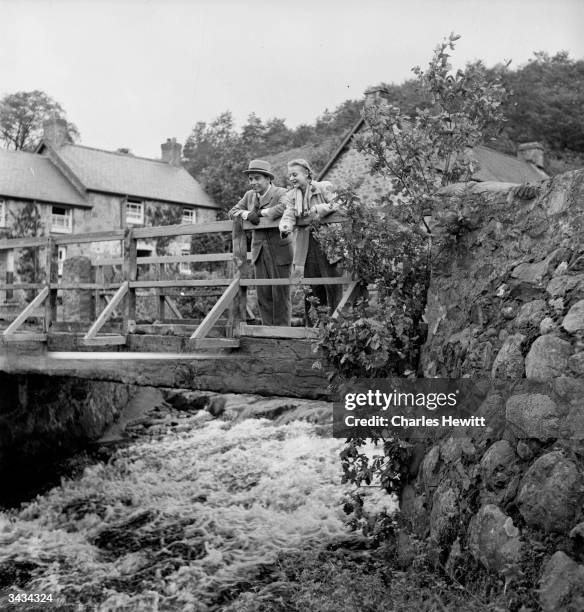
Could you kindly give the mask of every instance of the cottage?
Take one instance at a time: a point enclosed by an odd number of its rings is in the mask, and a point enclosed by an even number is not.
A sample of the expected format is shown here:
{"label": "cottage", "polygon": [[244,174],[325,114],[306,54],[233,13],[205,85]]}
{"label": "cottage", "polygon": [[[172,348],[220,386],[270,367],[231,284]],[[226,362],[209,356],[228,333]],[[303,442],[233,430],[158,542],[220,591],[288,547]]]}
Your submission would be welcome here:
{"label": "cottage", "polygon": [[[181,165],[182,146],[171,138],[161,145],[162,158],[158,160],[134,156],[125,148],[114,152],[68,143],[66,136],[66,123],[58,118],[45,122],[43,140],[34,153],[0,150],[0,238],[23,235],[46,235],[52,233],[81,233],[173,223],[192,223],[212,221],[216,219],[219,208]],[[119,243],[102,242],[91,244],[91,255],[121,256]],[[87,251],[87,246],[68,245],[60,247],[59,260]],[[181,254],[191,249],[183,237],[166,246],[168,254]],[[9,252],[0,252],[0,279],[5,272],[15,270]],[[151,255],[156,245],[151,241],[142,241],[139,245],[139,255]]]}
{"label": "cottage", "polygon": [[[519,145],[516,157],[501,153],[483,145],[475,146],[469,154],[478,162],[479,168],[472,179],[481,182],[491,181],[522,184],[538,182],[549,177],[544,170],[544,151],[541,143],[533,142]],[[356,185],[356,192],[360,197],[372,199],[378,198],[392,189],[388,180],[369,174],[370,165],[366,157],[352,146],[354,136],[365,128],[365,122],[361,117],[334,152],[320,173],[318,180],[328,180],[341,187]],[[365,92],[365,103],[385,93],[382,87],[372,87]]]}

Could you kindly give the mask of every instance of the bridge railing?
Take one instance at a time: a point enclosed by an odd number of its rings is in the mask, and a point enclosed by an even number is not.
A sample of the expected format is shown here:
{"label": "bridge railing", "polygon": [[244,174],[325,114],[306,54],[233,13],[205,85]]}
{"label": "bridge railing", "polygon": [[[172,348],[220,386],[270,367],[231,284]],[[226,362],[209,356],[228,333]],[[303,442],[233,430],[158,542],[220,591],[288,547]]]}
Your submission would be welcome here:
{"label": "bridge railing", "polygon": [[[314,336],[314,331],[306,328],[298,328],[246,325],[247,288],[252,286],[281,285],[317,285],[334,284],[347,285],[334,316],[352,299],[358,282],[350,277],[254,279],[249,261],[246,234],[248,230],[278,227],[279,221],[261,220],[258,226],[237,219],[228,221],[124,229],[82,234],[58,235],[0,240],[0,251],[34,248],[45,250],[45,278],[43,282],[19,283],[8,277],[6,283],[0,285],[0,289],[8,292],[21,289],[39,291],[35,297],[3,332],[4,341],[19,341],[25,338],[18,331],[24,322],[44,304],[44,328],[41,334],[26,334],[26,339],[44,340],[53,323],[57,321],[57,296],[59,291],[94,291],[96,296],[103,296],[104,291],[114,291],[109,303],[102,302],[103,307],[83,337],[83,343],[87,345],[123,345],[135,324],[137,289],[153,289],[157,290],[159,319],[164,320],[164,310],[169,304],[164,290],[171,288],[214,288],[222,290],[218,300],[192,334],[191,339],[195,347],[237,346],[239,336],[306,338]],[[121,281],[106,283],[102,274],[95,282],[85,283],[58,282],[58,249],[60,245],[96,243],[112,241],[121,243],[122,257],[104,258],[96,261],[97,265],[122,265]],[[212,253],[184,255],[137,257],[137,240],[232,232],[233,249],[231,253]],[[141,279],[138,274],[138,265],[154,265],[161,271],[161,266],[171,263],[204,263],[233,261],[233,276],[226,278],[192,279],[181,277],[168,279],[159,274],[153,279]],[[106,321],[120,308],[124,314],[121,334],[99,335]],[[208,338],[208,334],[227,310],[229,315],[224,338]],[[346,221],[343,215],[335,213],[326,218],[327,224]],[[308,225],[308,221],[300,220],[298,226]]]}

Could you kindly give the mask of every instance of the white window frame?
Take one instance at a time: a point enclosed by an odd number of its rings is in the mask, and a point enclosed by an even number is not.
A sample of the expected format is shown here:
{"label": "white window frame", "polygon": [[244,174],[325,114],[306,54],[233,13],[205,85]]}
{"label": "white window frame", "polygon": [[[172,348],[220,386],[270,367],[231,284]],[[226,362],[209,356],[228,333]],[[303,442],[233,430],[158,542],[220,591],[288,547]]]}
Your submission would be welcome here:
{"label": "white window frame", "polygon": [[5,228],[7,225],[7,215],[6,204],[5,200],[1,199],[0,200],[0,228]]}
{"label": "white window frame", "polygon": [[64,262],[67,257],[67,246],[63,245],[59,245],[58,248],[58,259],[57,257],[58,265],[58,275],[60,278],[63,274],[63,270]]}
{"label": "white window frame", "polygon": [[[61,206],[52,206],[51,211],[51,232],[58,233],[73,233],[73,209]],[[58,213],[54,211],[57,209],[64,211],[63,213]]]}
{"label": "white window frame", "polygon": [[125,216],[127,224],[144,224],[144,202],[140,200],[127,199],[125,205]]}
{"label": "white window frame", "polygon": [[197,222],[197,212],[195,208],[183,208],[182,215],[182,224],[193,224]]}
{"label": "white window frame", "polygon": [[[180,262],[179,268],[179,272],[182,274],[189,275],[191,274],[191,267],[190,262]],[[190,254],[190,246],[188,247],[182,247],[181,250],[181,256],[191,255]]]}

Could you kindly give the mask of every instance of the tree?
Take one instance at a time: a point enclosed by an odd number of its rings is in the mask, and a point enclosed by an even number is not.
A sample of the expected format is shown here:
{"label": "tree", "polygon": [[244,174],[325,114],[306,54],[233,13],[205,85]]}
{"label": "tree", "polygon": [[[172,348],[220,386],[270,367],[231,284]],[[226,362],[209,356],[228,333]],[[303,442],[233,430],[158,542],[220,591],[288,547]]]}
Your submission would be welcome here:
{"label": "tree", "polygon": [[[319,331],[318,345],[326,361],[333,366],[329,376],[332,382],[341,383],[356,377],[367,378],[399,376],[415,377],[419,352],[424,339],[422,320],[431,264],[429,235],[422,229],[421,221],[426,210],[434,206],[437,191],[446,184],[470,179],[475,168],[466,151],[497,129],[502,119],[501,106],[506,94],[499,75],[490,75],[481,62],[475,62],[454,73],[448,59],[458,37],[451,33],[436,49],[427,69],[414,68],[419,92],[427,102],[426,106],[409,115],[384,98],[373,100],[363,110],[367,130],[357,140],[357,147],[370,158],[372,172],[388,178],[394,187],[391,196],[376,202],[358,202],[350,192],[340,195],[347,218],[346,223],[321,227],[318,231],[319,240],[328,255],[344,257],[346,270],[362,280],[363,296],[353,309],[335,318],[325,312],[313,311]],[[360,486],[363,481],[369,485],[374,477],[389,492],[401,493],[410,457],[410,446],[395,436],[383,439],[383,455],[371,458],[360,450],[366,440],[351,437],[341,455],[344,480]],[[371,283],[377,288],[375,304],[364,289]]]}
{"label": "tree", "polygon": [[[43,128],[43,121],[55,117],[66,120],[66,114],[61,105],[45,93],[39,90],[20,92],[4,96],[0,102],[0,137],[7,149],[32,151],[36,147],[42,138]],[[79,138],[79,133],[74,124],[67,122],[67,130],[69,139],[73,142]]]}

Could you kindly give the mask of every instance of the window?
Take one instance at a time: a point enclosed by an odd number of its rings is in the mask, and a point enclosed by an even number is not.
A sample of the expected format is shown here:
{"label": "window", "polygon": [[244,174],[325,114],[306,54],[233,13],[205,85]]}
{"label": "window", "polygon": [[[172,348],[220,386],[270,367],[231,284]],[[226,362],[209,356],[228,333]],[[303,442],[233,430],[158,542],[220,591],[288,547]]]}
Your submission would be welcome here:
{"label": "window", "polygon": [[182,223],[185,224],[192,224],[196,223],[196,210],[191,208],[183,208],[182,219]]}
{"label": "window", "polygon": [[[183,274],[191,274],[191,269],[190,262],[181,262],[179,268],[180,273]],[[181,250],[181,256],[186,256],[190,255],[190,248],[188,247],[183,247]]]}
{"label": "window", "polygon": [[58,275],[60,278],[63,274],[63,264],[67,257],[67,247],[65,246],[59,246],[58,249]]}
{"label": "window", "polygon": [[4,200],[0,200],[0,227],[6,227],[6,204]]}
{"label": "window", "polygon": [[126,202],[126,222],[130,224],[144,224],[144,203],[141,201],[128,199]]}
{"label": "window", "polygon": [[72,209],[62,207],[54,206],[52,207],[51,224],[51,231],[59,233],[72,233],[73,225]]}

